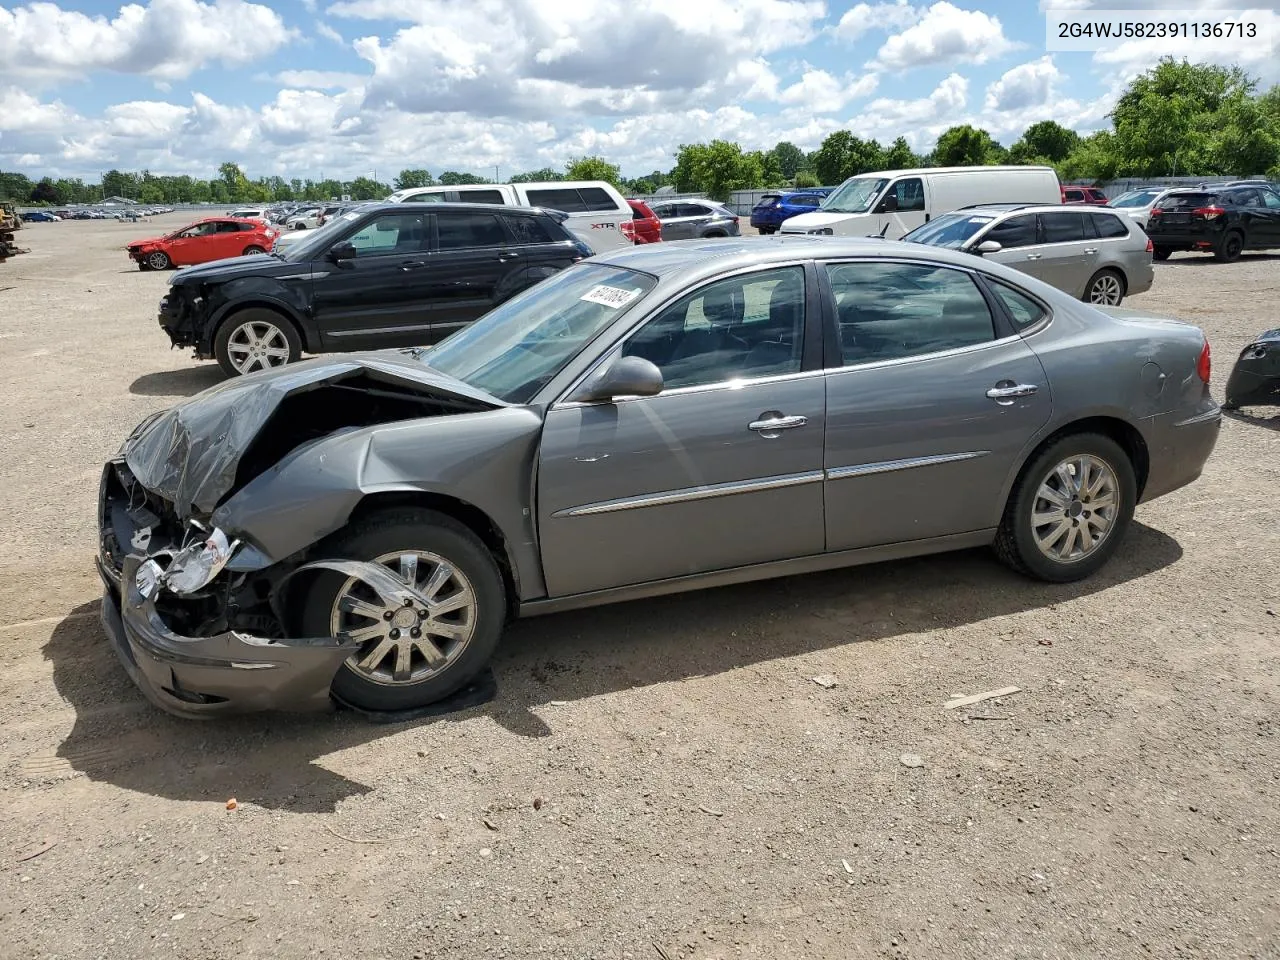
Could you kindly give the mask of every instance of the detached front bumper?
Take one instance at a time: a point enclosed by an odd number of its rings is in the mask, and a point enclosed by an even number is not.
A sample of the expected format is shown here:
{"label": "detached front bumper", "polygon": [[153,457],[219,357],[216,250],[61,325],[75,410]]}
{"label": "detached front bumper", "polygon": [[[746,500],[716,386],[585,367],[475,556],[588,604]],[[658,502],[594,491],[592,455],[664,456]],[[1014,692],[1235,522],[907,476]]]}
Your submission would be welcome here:
{"label": "detached front bumper", "polygon": [[[100,620],[128,676],[154,704],[175,715],[192,718],[269,710],[308,711],[333,709],[329,693],[333,678],[352,651],[351,645],[333,638],[272,639],[232,629],[201,637],[185,636],[169,627],[153,599],[143,596],[136,583],[139,569],[147,559],[142,551],[127,547],[135,532],[128,506],[119,501],[120,487],[114,480],[115,462],[105,468],[100,497],[99,518],[104,537],[95,563],[105,587]],[[121,558],[120,546],[129,551]]]}
{"label": "detached front bumper", "polygon": [[1253,342],[1244,348],[1234,365],[1226,386],[1226,403],[1229,408],[1256,405],[1280,405],[1280,329],[1265,331]]}

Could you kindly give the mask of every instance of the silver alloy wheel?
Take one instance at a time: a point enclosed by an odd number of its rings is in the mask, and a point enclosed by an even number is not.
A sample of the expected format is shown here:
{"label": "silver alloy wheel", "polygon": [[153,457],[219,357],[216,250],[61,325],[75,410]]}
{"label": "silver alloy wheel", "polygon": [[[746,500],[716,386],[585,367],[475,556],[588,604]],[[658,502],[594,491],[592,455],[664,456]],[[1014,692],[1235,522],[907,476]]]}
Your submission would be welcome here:
{"label": "silver alloy wheel", "polygon": [[478,617],[478,602],[474,588],[463,572],[443,557],[426,551],[388,553],[375,559],[414,591],[418,603],[388,601],[368,584],[355,577],[348,579],[336,596],[331,610],[330,627],[331,635],[363,642],[347,662],[348,666],[367,680],[390,685],[420,682],[448,668],[462,654],[474,635]]}
{"label": "silver alloy wheel", "polygon": [[1120,486],[1114,468],[1100,457],[1086,454],[1072,457],[1059,463],[1041,482],[1032,505],[1031,522],[1033,537],[1040,552],[1051,560],[1061,563],[1077,562],[1091,555],[1109,537],[1119,513]]}
{"label": "silver alloy wheel", "polygon": [[1090,303],[1104,305],[1118,305],[1122,298],[1122,287],[1119,278],[1110,273],[1103,273],[1096,278],[1090,290]]}
{"label": "silver alloy wheel", "polygon": [[228,358],[238,373],[245,374],[258,370],[281,366],[288,363],[290,355],[289,343],[283,331],[273,323],[262,321],[246,321],[232,331],[227,342]]}
{"label": "silver alloy wheel", "polygon": [[148,265],[155,270],[162,270],[166,268],[170,261],[168,256],[162,252],[158,251],[152,253],[147,257]]}

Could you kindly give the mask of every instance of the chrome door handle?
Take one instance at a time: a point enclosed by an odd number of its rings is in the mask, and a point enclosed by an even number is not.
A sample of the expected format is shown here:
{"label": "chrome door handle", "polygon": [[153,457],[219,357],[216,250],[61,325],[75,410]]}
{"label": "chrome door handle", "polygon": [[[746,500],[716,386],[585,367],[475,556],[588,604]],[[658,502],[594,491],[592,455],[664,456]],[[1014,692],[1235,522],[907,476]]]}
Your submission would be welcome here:
{"label": "chrome door handle", "polygon": [[1086,254],[1094,254],[1098,253],[1097,248],[1085,248],[1083,252]]}
{"label": "chrome door handle", "polygon": [[754,421],[748,425],[748,429],[758,433],[767,438],[776,437],[781,431],[806,425],[808,421],[807,417],[797,415],[793,416],[774,416]]}
{"label": "chrome door handle", "polygon": [[1036,260],[1040,259],[1042,255],[1038,254],[1030,254],[1026,255],[1026,260]]}
{"label": "chrome door handle", "polygon": [[516,259],[521,255],[517,252],[511,251],[503,251],[497,258],[499,263],[504,263],[510,260]]}
{"label": "chrome door handle", "polygon": [[401,263],[401,270],[406,271],[422,268],[426,266],[425,261],[420,261],[412,260],[410,261],[405,261]]}
{"label": "chrome door handle", "polygon": [[1005,384],[995,386],[986,391],[986,396],[1003,404],[1009,404],[1016,398],[1034,395],[1038,390],[1038,386],[1030,384],[1016,384],[1005,382]]}

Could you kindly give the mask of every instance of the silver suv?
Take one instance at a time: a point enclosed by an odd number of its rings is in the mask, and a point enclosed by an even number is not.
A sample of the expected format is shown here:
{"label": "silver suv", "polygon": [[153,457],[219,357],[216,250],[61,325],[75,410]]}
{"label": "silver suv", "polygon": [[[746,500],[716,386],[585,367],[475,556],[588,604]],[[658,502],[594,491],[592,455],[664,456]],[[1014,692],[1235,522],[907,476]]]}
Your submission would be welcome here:
{"label": "silver suv", "polygon": [[971,206],[938,217],[908,233],[903,240],[969,252],[1023,271],[1084,301],[1102,305],[1118,305],[1125,296],[1146,292],[1153,282],[1153,245],[1140,226],[1116,210],[1071,206],[996,203]]}
{"label": "silver suv", "polygon": [[698,199],[678,199],[669,201],[649,202],[650,208],[661,222],[661,236],[664,241],[687,239],[740,236],[739,217],[722,205],[713,201]]}

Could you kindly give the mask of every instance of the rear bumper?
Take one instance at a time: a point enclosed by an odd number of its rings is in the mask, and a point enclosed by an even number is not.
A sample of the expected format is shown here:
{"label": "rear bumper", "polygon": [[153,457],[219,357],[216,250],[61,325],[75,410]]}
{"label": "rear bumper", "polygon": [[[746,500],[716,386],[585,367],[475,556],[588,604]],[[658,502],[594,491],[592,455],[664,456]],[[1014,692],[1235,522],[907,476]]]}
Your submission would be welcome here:
{"label": "rear bumper", "polygon": [[1152,229],[1153,222],[1149,222],[1146,232],[1154,246],[1189,248],[1200,246],[1215,246],[1225,231],[1221,229],[1175,229],[1164,231]]}
{"label": "rear bumper", "polygon": [[1216,402],[1209,401],[1205,409],[1165,424],[1161,430],[1161,442],[1149,447],[1150,463],[1149,476],[1140,501],[1146,502],[1188,485],[1198,479],[1218,440],[1222,419],[1221,409]]}
{"label": "rear bumper", "polygon": [[1226,386],[1226,400],[1229,407],[1261,405],[1280,405],[1280,330],[1267,332],[1243,350],[1233,367]]}

